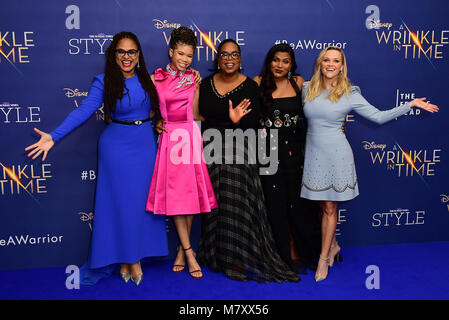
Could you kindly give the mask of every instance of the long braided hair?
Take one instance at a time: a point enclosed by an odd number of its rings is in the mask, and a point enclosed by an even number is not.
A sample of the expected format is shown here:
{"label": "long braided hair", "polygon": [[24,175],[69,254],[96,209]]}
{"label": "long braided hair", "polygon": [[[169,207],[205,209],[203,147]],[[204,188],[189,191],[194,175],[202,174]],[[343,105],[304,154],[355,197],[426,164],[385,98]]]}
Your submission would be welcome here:
{"label": "long braided hair", "polygon": [[155,112],[158,112],[159,106],[159,102],[156,88],[147,70],[144,57],[140,43],[136,35],[131,32],[123,31],[114,35],[113,39],[106,51],[106,59],[104,83],[104,94],[105,120],[107,123],[111,123],[112,115],[116,110],[117,100],[121,100],[126,93],[125,90],[125,81],[119,66],[117,65],[115,57],[116,55],[116,48],[119,41],[124,38],[128,38],[134,41],[137,46],[139,53],[139,67],[136,67],[135,71],[138,77],[140,83],[145,92],[146,100],[151,102],[152,108]]}

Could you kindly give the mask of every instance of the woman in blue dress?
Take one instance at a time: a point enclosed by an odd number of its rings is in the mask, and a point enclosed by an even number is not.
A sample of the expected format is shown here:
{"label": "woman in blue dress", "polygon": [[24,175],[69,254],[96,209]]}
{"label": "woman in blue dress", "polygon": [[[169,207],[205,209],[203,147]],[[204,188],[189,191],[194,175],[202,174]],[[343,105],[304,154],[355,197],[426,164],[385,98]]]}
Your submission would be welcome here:
{"label": "woman in blue dress", "polygon": [[42,154],[44,160],[54,144],[83,123],[104,103],[107,126],[100,136],[98,146],[98,168],[93,228],[88,262],[81,269],[81,284],[93,284],[103,277],[110,275],[117,263],[121,263],[120,275],[126,283],[130,278],[138,286],[143,276],[140,261],[144,257],[168,255],[168,248],[165,221],[164,217],[150,214],[144,210],[153,172],[157,148],[154,134],[150,119],[150,113],[158,107],[158,98],[155,86],[148,73],[139,40],[132,32],[121,32],[116,34],[106,52],[106,60],[105,73],[95,77],[87,97],[79,107],[71,112],[61,125],[48,134],[37,129],[33,129],[41,136],[39,141],[24,150],[33,150],[27,155],[35,159]]}
{"label": "woman in blue dress", "polygon": [[366,118],[377,123],[382,124],[406,113],[413,107],[421,108],[430,112],[437,112],[439,107],[425,102],[425,98],[416,99],[389,110],[381,111],[368,103],[361,94],[359,87],[351,85],[347,77],[347,69],[345,55],[340,48],[331,46],[323,50],[319,55],[315,64],[314,74],[311,81],[303,83],[304,113],[308,123],[306,141],[306,146],[301,193],[301,197],[312,200],[320,201],[322,210],[322,243],[320,257],[315,276],[317,282],[326,279],[328,271],[328,266],[332,266],[335,259],[340,251],[335,235],[337,220],[337,206],[339,201],[345,201],[355,198],[358,194],[358,186],[352,150],[341,128],[346,116],[349,112],[354,111]]}

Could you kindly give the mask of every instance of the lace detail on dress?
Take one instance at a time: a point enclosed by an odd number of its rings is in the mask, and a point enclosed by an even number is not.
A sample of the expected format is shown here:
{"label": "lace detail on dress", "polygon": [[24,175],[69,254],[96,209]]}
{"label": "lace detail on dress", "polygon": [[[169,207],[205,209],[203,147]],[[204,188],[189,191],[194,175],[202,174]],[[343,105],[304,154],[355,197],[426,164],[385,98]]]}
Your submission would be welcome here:
{"label": "lace detail on dress", "polygon": [[333,184],[327,187],[318,189],[310,187],[303,182],[302,181],[302,186],[312,191],[318,192],[322,191],[326,191],[332,189],[336,192],[341,193],[345,191],[346,191],[347,188],[353,189],[354,190],[357,184],[357,180],[356,180],[353,185],[346,184],[343,188],[338,188],[335,186]]}

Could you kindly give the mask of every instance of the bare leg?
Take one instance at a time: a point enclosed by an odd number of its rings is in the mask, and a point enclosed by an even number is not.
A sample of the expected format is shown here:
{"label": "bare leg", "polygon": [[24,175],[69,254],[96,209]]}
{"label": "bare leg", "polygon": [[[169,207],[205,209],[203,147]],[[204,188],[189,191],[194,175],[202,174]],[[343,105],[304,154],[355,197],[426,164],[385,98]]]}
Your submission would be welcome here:
{"label": "bare leg", "polygon": [[130,265],[131,273],[132,277],[136,278],[137,277],[142,274],[143,274],[139,261],[138,262],[131,264]]}
{"label": "bare leg", "polygon": [[[180,272],[184,270],[185,266],[185,254],[181,244],[179,245],[177,249],[177,254],[173,267],[173,272]],[[193,222],[194,218],[194,215],[188,215],[190,216],[186,216],[187,228],[189,238],[190,240],[190,236]]]}
{"label": "bare leg", "polygon": [[125,274],[129,274],[130,272],[130,265],[128,264],[121,264],[121,267],[120,272]]}
{"label": "bare leg", "polygon": [[290,230],[289,229],[290,237],[290,254],[291,260],[296,261],[300,261],[301,259],[301,258],[298,253]]}
{"label": "bare leg", "polygon": [[[199,265],[196,260],[193,250],[191,248],[190,238],[189,231],[189,222],[188,216],[184,216],[178,215],[180,216],[173,216],[173,220],[177,230],[179,239],[184,250],[184,253],[187,259],[187,263],[189,264],[189,271],[193,277],[197,278],[202,277],[201,269]],[[190,223],[190,229],[191,227],[191,221]]]}
{"label": "bare leg", "polygon": [[337,202],[333,201],[324,201],[320,203],[323,212],[322,221],[322,244],[320,258],[316,272],[315,279],[324,280],[327,276],[328,271],[329,255],[330,248],[332,243],[335,238],[335,234],[337,222]]}
{"label": "bare leg", "polygon": [[330,249],[329,253],[329,257],[330,261],[329,262],[329,266],[333,266],[335,258],[340,251],[341,249],[336,239],[336,234],[334,234],[334,235]]}

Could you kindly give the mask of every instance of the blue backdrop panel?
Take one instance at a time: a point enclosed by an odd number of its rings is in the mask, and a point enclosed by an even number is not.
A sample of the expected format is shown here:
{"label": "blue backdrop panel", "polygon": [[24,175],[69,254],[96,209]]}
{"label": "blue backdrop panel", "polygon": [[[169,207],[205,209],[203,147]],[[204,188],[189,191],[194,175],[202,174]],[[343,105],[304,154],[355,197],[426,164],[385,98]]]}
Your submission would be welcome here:
{"label": "blue backdrop panel", "polygon": [[[37,8],[32,0],[14,1],[2,1],[0,16],[0,176],[0,269],[11,269],[58,266],[83,263],[87,257],[92,222],[96,176],[97,140],[105,125],[101,107],[88,121],[57,144],[45,161],[27,159],[24,148],[38,139],[33,126],[49,133],[84,99],[95,75],[103,72],[105,51],[115,33],[126,30],[136,33],[140,38],[149,72],[168,63],[168,41],[171,30],[180,25],[191,27],[197,34],[199,43],[193,65],[206,77],[216,53],[205,42],[206,35],[216,45],[228,37],[236,39],[242,48],[243,72],[252,78],[260,72],[266,52],[274,43],[287,42],[294,48],[301,76],[310,80],[318,53],[327,45],[338,45],[346,51],[350,80],[360,87],[365,98],[380,109],[387,109],[416,97],[425,97],[442,108],[438,114],[433,115],[413,109],[409,114],[382,126],[375,125],[354,114],[348,116],[346,133],[354,151],[361,192],[360,196],[339,206],[338,235],[343,246],[369,245],[449,240],[448,135],[446,102],[449,49],[448,3],[444,0],[424,1],[362,1],[358,0],[242,1],[229,6],[229,2],[195,1],[102,0],[96,1],[43,1]],[[166,221],[173,255],[177,240],[171,221]],[[194,244],[198,240],[200,219],[196,218],[193,232]]]}

